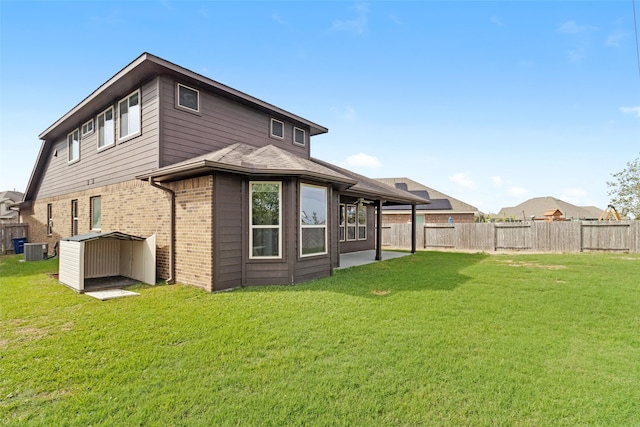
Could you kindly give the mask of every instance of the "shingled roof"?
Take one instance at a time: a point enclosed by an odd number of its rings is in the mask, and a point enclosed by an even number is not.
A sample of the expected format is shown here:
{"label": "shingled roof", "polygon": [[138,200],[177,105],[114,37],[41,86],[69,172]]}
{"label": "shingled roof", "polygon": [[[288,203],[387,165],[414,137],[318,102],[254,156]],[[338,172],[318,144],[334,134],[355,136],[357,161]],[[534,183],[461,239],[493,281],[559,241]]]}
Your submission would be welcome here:
{"label": "shingled roof", "polygon": [[548,196],[546,197],[539,197],[530,199],[514,207],[510,207],[502,208],[498,214],[499,216],[510,217],[514,217],[518,219],[528,220],[532,217],[539,218],[544,218],[544,212],[550,209],[553,210],[557,209],[561,211],[565,219],[588,219],[592,220],[598,218],[602,210],[592,206],[584,207],[577,206],[559,199]]}
{"label": "shingled roof", "polygon": [[[415,195],[429,200],[430,204],[417,206],[417,210],[438,211],[443,211],[459,213],[478,213],[479,209],[475,207],[420,183],[405,177],[399,177],[397,178],[376,178],[376,181],[410,192]],[[389,209],[395,210],[410,209],[410,206],[395,206]]]}

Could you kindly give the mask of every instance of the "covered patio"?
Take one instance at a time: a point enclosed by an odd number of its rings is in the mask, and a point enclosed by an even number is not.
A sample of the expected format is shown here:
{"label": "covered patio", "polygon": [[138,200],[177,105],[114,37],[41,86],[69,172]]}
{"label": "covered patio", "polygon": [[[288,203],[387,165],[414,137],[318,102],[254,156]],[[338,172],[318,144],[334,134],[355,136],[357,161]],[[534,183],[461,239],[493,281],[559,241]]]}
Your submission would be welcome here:
{"label": "covered patio", "polygon": [[[367,250],[340,254],[339,265],[336,269],[341,269],[368,264],[376,262],[376,250]],[[413,253],[407,252],[381,251],[381,261],[410,255]]]}

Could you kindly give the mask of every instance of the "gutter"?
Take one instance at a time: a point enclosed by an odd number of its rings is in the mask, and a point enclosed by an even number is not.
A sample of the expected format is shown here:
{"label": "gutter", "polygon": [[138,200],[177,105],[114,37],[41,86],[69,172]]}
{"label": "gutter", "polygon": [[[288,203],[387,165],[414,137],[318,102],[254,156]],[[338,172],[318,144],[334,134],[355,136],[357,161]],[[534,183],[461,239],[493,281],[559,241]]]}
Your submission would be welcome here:
{"label": "gutter", "polygon": [[170,233],[169,242],[169,278],[165,281],[169,284],[175,283],[175,250],[174,246],[175,236],[175,192],[169,188],[158,184],[154,182],[152,177],[149,177],[148,181],[150,185],[163,191],[170,195],[170,228],[169,235]]}

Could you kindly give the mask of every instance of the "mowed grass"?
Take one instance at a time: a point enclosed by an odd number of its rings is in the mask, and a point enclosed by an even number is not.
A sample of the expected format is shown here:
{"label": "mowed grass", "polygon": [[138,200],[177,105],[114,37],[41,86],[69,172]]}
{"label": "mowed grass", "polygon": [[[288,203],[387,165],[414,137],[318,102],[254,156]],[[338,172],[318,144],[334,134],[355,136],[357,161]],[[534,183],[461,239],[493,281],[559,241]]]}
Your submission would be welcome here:
{"label": "mowed grass", "polygon": [[333,277],[300,285],[250,288],[211,294],[190,286],[136,286],[140,296],[102,302],[70,290],[46,274],[57,271],[56,260],[23,264],[18,257],[4,257],[0,266],[0,423],[8,425],[134,425],[281,426],[285,425],[338,426],[495,426],[640,426],[640,256],[633,254],[481,254],[425,252],[366,266],[337,271]]}

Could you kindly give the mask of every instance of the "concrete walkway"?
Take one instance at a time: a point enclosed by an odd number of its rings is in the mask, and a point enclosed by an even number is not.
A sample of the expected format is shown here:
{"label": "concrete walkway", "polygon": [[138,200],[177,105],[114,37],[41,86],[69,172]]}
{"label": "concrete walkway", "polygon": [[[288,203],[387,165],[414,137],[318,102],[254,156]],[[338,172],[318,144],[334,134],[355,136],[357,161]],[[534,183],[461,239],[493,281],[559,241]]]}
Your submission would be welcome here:
{"label": "concrete walkway", "polygon": [[[375,250],[367,250],[358,252],[346,253],[340,255],[340,265],[339,269],[347,268],[376,262],[375,259]],[[382,251],[382,261],[405,256],[412,254],[409,252],[400,252]]]}

